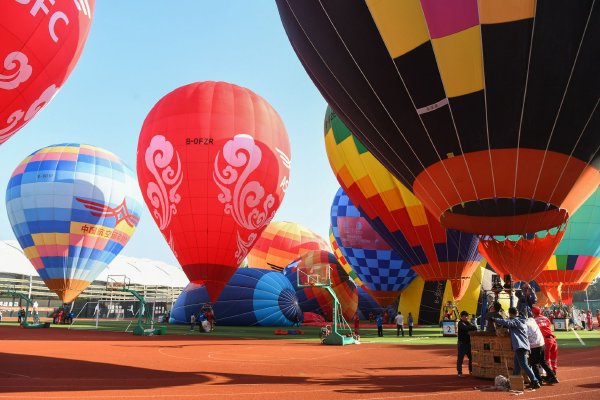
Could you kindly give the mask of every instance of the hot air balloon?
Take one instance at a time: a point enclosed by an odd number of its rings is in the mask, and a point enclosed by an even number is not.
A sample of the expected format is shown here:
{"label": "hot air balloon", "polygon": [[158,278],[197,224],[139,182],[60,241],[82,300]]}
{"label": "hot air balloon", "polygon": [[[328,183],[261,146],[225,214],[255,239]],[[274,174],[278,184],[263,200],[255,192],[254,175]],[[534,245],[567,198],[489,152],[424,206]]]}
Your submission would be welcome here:
{"label": "hot air balloon", "polygon": [[344,270],[355,283],[357,287],[362,288],[364,291],[365,287],[364,284],[358,275],[353,269],[346,259],[341,250],[336,240],[333,232],[333,228],[330,225],[329,234],[329,241],[334,254],[337,260]]}
{"label": "hot air balloon", "polygon": [[280,221],[272,221],[262,233],[248,254],[248,262],[251,267],[258,268],[282,271],[285,266],[308,251],[313,250],[321,250],[330,251],[329,246],[327,242],[318,235],[307,228],[297,223]]}
{"label": "hot air balloon", "polygon": [[108,151],[91,145],[67,143],[45,147],[25,158],[13,172],[6,191],[6,205],[9,219],[16,237],[27,256],[50,290],[55,292],[63,302],[71,302],[93,281],[121,250],[134,232],[139,220],[142,204],[139,194],[135,186],[135,176],[119,157]]}
{"label": "hot air balloon", "polygon": [[422,0],[392,1],[276,0],[281,20],[295,52],[320,92],[344,122],[383,165],[421,200],[427,209],[447,228],[480,234],[501,235],[532,233],[560,226],[600,184],[600,114],[598,110],[600,87],[598,48],[600,44],[600,10],[592,0],[572,2],[533,1],[444,1]]}
{"label": "hot air balloon", "polygon": [[138,145],[137,171],[144,199],[160,230],[172,249],[187,276],[192,282],[204,284],[214,303],[221,291],[273,217],[281,202],[287,189],[290,166],[290,144],[283,122],[275,110],[262,98],[246,88],[223,82],[201,82],[182,86],[163,97],[148,114],[141,130]]}
{"label": "hot air balloon", "polygon": [[401,258],[376,232],[353,204],[340,187],[336,194],[331,209],[331,224],[334,237],[345,259],[360,278],[366,290],[381,306],[385,307],[395,302],[401,291],[409,285],[416,276],[415,272],[411,269],[411,265]]}
{"label": "hot air balloon", "polygon": [[20,1],[3,1],[0,17],[0,63],[3,67],[0,73],[0,144],[5,142],[35,116],[53,98],[69,76],[79,59],[90,30],[96,0],[52,1]]}
{"label": "hot air balloon", "polygon": [[362,287],[358,287],[358,304],[357,311],[359,315],[360,320],[368,320],[370,314],[375,315],[381,312],[381,307]]}
{"label": "hot air balloon", "polygon": [[468,279],[476,267],[480,258],[476,250],[477,240],[475,236],[452,230],[444,230],[431,214],[425,210],[421,202],[380,163],[373,156],[351,132],[329,107],[325,117],[325,140],[327,153],[332,169],[342,187],[348,196],[381,237],[426,280],[431,281],[450,279],[457,300],[468,284]]}
{"label": "hot air balloon", "polygon": [[[291,326],[302,321],[302,313],[299,307],[295,292],[289,280],[280,273],[252,268],[244,268],[236,271],[224,289],[219,299],[213,306],[216,321],[218,325],[229,326]],[[171,316],[174,323],[189,323],[191,314],[197,312],[205,304],[210,303],[210,297],[206,287],[201,284],[190,283],[182,292],[173,307]]]}
{"label": "hot air balloon", "polygon": [[343,317],[349,322],[357,310],[358,300],[357,288],[354,282],[343,269],[337,260],[334,254],[327,251],[318,250],[316,251],[309,251],[291,263],[283,270],[283,274],[289,279],[296,291],[300,306],[303,312],[320,312],[326,320],[331,321],[333,316],[332,299],[330,295],[325,289],[317,287],[309,287],[303,288],[297,286],[297,270],[299,265],[310,266],[324,265],[330,267],[330,273],[331,287],[335,293],[341,306]]}
{"label": "hot air balloon", "polygon": [[[584,279],[588,277],[591,271],[600,264],[600,189],[597,189],[569,220],[564,236],[546,267],[546,269],[535,279],[545,290],[551,292],[557,302],[561,297],[569,305],[572,301],[572,296],[575,291],[586,289]],[[565,292],[565,297],[560,293]]]}

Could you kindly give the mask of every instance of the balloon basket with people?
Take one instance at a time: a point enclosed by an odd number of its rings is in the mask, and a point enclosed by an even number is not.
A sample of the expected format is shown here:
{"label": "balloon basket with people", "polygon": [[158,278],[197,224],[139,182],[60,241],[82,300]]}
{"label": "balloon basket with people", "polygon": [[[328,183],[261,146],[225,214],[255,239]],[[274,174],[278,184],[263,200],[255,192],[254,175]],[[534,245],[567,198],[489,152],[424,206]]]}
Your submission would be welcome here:
{"label": "balloon basket with people", "polygon": [[316,262],[309,264],[300,264],[297,269],[297,287],[312,287],[320,288],[328,292],[332,299],[333,308],[332,324],[322,328],[319,335],[322,344],[331,345],[346,345],[359,343],[359,339],[343,316],[340,302],[331,286],[331,272],[329,263],[325,262],[321,263]]}
{"label": "balloon basket with people", "polygon": [[[17,297],[22,300],[26,303],[25,309],[21,308],[18,312],[18,319],[20,326],[27,329],[47,328],[51,327],[49,322],[40,322],[38,316],[36,307],[34,307],[34,303],[30,297],[25,294],[18,292],[14,288],[6,287],[4,288],[0,288],[0,295],[7,295]],[[31,314],[33,322],[29,322],[28,318],[30,314],[29,310],[32,306],[32,312]]]}
{"label": "balloon basket with people", "polygon": [[109,291],[117,291],[130,293],[137,298],[140,304],[140,310],[137,322],[133,329],[133,335],[138,336],[145,336],[162,335],[166,334],[166,326],[160,326],[155,328],[152,316],[152,309],[148,307],[144,297],[138,292],[130,288],[130,279],[124,275],[108,275],[106,283],[106,289]]}

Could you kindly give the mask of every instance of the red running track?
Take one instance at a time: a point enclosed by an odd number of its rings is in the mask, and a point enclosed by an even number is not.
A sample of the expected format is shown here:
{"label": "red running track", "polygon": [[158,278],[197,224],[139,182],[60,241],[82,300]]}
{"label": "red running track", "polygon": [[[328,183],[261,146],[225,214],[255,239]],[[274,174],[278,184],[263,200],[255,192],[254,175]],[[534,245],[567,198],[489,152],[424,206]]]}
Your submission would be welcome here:
{"label": "red running track", "polygon": [[[419,398],[436,399],[506,399],[512,395],[505,392],[482,392],[474,390],[475,386],[490,385],[491,381],[455,377],[455,348],[451,346],[409,346],[382,344],[365,344],[340,347],[319,345],[317,341],[223,339],[207,337],[176,336],[134,337],[130,334],[88,331],[70,331],[62,329],[25,330],[14,327],[0,327],[0,398],[17,399],[195,399],[293,400],[340,399],[382,400]],[[559,361],[560,384],[525,393],[521,399],[600,399],[600,347],[580,350],[561,350]]]}

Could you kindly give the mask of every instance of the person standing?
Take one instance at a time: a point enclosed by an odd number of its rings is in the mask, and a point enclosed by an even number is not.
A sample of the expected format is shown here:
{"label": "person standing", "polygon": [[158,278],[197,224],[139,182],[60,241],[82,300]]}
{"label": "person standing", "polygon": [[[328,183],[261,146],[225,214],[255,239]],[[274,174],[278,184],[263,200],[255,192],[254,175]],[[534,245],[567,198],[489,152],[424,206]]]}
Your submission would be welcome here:
{"label": "person standing", "polygon": [[530,359],[530,364],[534,373],[541,385],[542,382],[539,367],[543,368],[546,373],[546,381],[549,383],[559,383],[555,376],[554,371],[550,368],[545,359],[545,340],[541,331],[534,318],[527,318],[526,321],[528,338],[530,345],[531,352]]}
{"label": "person standing", "polygon": [[408,317],[408,324],[409,336],[412,337],[414,321],[411,312],[409,312]]}
{"label": "person standing", "polygon": [[469,313],[463,309],[460,314],[460,318],[458,324],[457,360],[457,371],[458,377],[462,377],[462,367],[465,355],[468,359],[469,374],[472,374],[472,358],[470,338],[469,332],[477,330],[476,326],[473,326],[468,320]]}
{"label": "person standing", "polygon": [[544,338],[545,347],[545,351],[544,353],[547,363],[554,373],[555,383],[559,383],[556,377],[557,368],[558,346],[555,338],[556,338],[552,331],[552,324],[548,318],[542,315],[539,307],[533,306],[532,310],[536,322]]}
{"label": "person standing", "polygon": [[383,337],[383,319],[381,313],[378,313],[376,318],[376,322],[378,334],[378,337]]}
{"label": "person standing", "polygon": [[357,311],[354,315],[353,319],[354,325],[354,331],[355,335],[359,335],[360,321],[359,315]]}
{"label": "person standing", "polygon": [[520,315],[526,318],[533,315],[531,309],[537,301],[537,297],[533,289],[528,282],[522,282],[521,289],[516,291],[515,294],[518,299],[517,308]]}
{"label": "person standing", "polygon": [[512,347],[515,354],[513,373],[515,375],[519,375],[522,368],[529,378],[531,382],[528,388],[532,389],[536,389],[541,387],[540,383],[536,377],[532,369],[528,364],[527,360],[530,350],[530,346],[527,334],[527,326],[523,317],[518,317],[518,310],[514,307],[509,307],[509,319],[494,318],[493,321],[498,325],[507,327],[510,331]]}
{"label": "person standing", "polygon": [[598,329],[600,329],[600,309],[597,309],[596,312],[596,317],[598,325]]}
{"label": "person standing", "polygon": [[592,310],[588,309],[586,315],[586,321],[588,326],[588,330],[592,331],[593,329],[593,321],[591,311]]}
{"label": "person standing", "polygon": [[395,316],[394,321],[396,323],[397,333],[397,337],[399,337],[401,331],[402,334],[402,337],[404,337],[403,322],[404,324],[404,317],[401,312],[397,312],[399,313]]}
{"label": "person standing", "polygon": [[194,313],[192,313],[190,317],[190,331],[193,331],[196,324],[196,314]]}

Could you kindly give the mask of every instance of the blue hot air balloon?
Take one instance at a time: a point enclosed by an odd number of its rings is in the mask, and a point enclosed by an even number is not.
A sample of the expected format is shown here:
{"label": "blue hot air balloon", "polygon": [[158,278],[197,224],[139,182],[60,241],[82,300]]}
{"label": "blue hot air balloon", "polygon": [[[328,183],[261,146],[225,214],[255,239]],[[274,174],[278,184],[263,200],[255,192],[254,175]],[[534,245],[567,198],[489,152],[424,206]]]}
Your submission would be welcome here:
{"label": "blue hot air balloon", "polygon": [[33,153],[24,159],[13,172],[6,191],[6,205],[9,219],[16,237],[24,252],[48,287],[57,294],[63,302],[70,302],[78,296],[118,254],[134,232],[139,220],[142,205],[135,178],[131,170],[113,153],[91,145],[69,143],[49,146]]}
{"label": "blue hot air balloon", "polygon": [[[286,277],[282,273],[254,268],[242,268],[237,270],[224,289],[213,308],[217,325],[230,326],[289,326],[302,321],[302,315],[294,289]],[[171,317],[172,323],[189,323],[191,314],[197,312],[206,304],[210,304],[210,298],[204,285],[191,283],[182,292],[173,307]]]}

